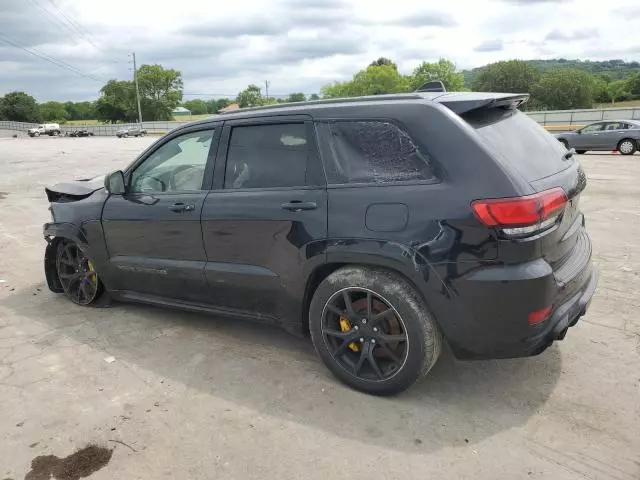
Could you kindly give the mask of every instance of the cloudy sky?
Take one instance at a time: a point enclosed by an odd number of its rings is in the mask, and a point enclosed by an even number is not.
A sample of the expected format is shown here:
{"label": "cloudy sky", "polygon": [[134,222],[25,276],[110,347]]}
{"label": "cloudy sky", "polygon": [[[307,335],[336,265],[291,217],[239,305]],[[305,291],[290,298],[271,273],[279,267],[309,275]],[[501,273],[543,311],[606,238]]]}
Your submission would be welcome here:
{"label": "cloudy sky", "polygon": [[356,71],[382,55],[394,59],[403,73],[409,73],[419,62],[450,58],[461,68],[471,68],[502,59],[564,58],[640,60],[640,3],[636,0],[465,0],[436,1],[412,0],[238,0],[217,2],[201,0],[160,1],[152,0],[0,0],[0,95],[15,89],[28,91],[40,101],[95,99],[102,85],[110,78],[129,79],[132,74],[128,53],[135,50],[139,64],[156,63],[182,71],[186,98],[235,95],[250,83],[263,84],[268,78],[272,95],[298,91],[313,93],[329,81],[349,79]]}

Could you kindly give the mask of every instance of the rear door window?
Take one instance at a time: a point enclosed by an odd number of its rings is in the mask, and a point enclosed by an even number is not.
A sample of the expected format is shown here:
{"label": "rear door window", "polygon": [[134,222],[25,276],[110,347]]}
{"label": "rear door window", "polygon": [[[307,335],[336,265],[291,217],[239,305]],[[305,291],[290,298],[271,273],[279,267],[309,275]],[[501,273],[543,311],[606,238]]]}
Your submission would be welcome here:
{"label": "rear door window", "polygon": [[391,182],[429,180],[434,178],[429,157],[421,151],[408,134],[396,125],[385,121],[335,121],[318,125],[324,144],[328,143],[329,150],[325,167],[329,183],[336,184],[361,183],[387,183]]}
{"label": "rear door window", "polygon": [[323,184],[321,167],[316,156],[312,155],[312,148],[305,123],[290,123],[286,124],[271,124],[233,127],[228,152],[224,188],[231,189],[293,187]]}
{"label": "rear door window", "polygon": [[476,130],[479,137],[488,148],[504,162],[516,168],[519,173],[528,181],[534,181],[552,175],[569,167],[573,161],[564,158],[566,151],[563,145],[532,119],[518,110],[506,110],[499,108],[494,108],[470,112],[462,117]]}

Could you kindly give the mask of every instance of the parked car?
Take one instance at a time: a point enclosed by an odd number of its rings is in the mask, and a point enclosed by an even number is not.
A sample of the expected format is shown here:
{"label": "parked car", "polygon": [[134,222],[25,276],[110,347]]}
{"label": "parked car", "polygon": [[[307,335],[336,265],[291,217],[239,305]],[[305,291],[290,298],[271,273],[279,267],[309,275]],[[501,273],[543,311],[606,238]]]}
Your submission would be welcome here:
{"label": "parked car", "polygon": [[116,132],[116,136],[119,138],[134,137],[139,137],[147,135],[147,131],[138,127],[131,127],[129,128],[125,128],[121,129]]}
{"label": "parked car", "polygon": [[632,120],[612,120],[593,123],[575,131],[556,134],[555,137],[569,149],[574,148],[578,154],[584,153],[587,151],[612,151],[616,150],[625,155],[633,155],[640,147],[640,122]]}
{"label": "parked car", "polygon": [[435,365],[444,341],[460,359],[520,357],[538,354],[564,335],[585,314],[596,286],[596,274],[591,262],[591,244],[578,203],[587,181],[577,159],[539,125],[515,108],[528,98],[516,94],[427,92],[302,103],[247,109],[195,122],[171,131],[125,168],[105,176],[46,188],[53,219],[44,226],[46,279],[50,289],[81,305],[93,304],[107,290],[112,298],[278,324],[298,336],[308,332],[318,355],[335,376],[353,388],[375,394],[392,394],[404,390]]}
{"label": "parked car", "polygon": [[60,134],[60,125],[56,123],[50,123],[48,124],[42,124],[28,130],[27,134],[31,137],[37,137],[43,135],[56,136]]}
{"label": "parked car", "polygon": [[94,136],[94,133],[86,129],[77,129],[72,131],[67,134],[70,137],[83,137]]}

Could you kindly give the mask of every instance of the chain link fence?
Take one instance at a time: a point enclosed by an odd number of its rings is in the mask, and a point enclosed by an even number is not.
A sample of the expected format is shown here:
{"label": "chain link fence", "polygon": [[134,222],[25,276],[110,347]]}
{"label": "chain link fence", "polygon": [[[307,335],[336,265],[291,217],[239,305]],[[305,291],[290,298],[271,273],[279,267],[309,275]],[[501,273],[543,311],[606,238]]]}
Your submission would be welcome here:
{"label": "chain link fence", "polygon": [[[129,124],[92,124],[83,125],[79,124],[69,125],[60,125],[61,129],[61,135],[68,134],[76,130],[85,130],[97,136],[115,136],[118,131],[124,129],[137,129],[141,125],[136,123]],[[186,124],[190,122],[174,121],[160,121],[156,122],[142,122],[141,129],[146,130],[148,135],[162,135],[173,129]],[[32,123],[5,121],[0,121],[0,130],[10,130],[18,132],[26,132],[31,128],[37,127],[40,124]]]}
{"label": "chain link fence", "polygon": [[579,110],[537,111],[525,112],[535,121],[551,130],[558,131],[563,131],[572,130],[594,122],[610,120],[640,120],[640,107],[634,108],[587,109]]}

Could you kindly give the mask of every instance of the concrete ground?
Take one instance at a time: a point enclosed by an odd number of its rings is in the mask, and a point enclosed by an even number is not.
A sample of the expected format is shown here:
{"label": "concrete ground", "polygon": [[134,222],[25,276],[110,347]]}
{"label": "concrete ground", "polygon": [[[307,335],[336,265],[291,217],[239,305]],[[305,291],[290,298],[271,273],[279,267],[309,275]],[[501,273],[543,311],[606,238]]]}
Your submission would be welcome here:
{"label": "concrete ground", "polygon": [[640,156],[585,155],[580,158],[590,181],[581,203],[594,244],[594,259],[602,277],[588,315],[561,341],[536,358],[496,361],[458,362],[445,353],[428,378],[396,398],[376,398],[352,391],[335,381],[316,357],[309,341],[296,339],[279,330],[230,320],[143,306],[118,304],[110,308],[82,308],[47,290],[43,277],[41,225],[49,218],[43,187],[66,179],[87,177],[125,166],[154,139],[74,138],[0,138],[0,479],[24,479],[34,458],[43,455],[67,456],[92,442],[115,450],[107,465],[90,476],[96,479],[409,479],[518,479],[523,478],[628,480],[640,478],[640,313]]}

